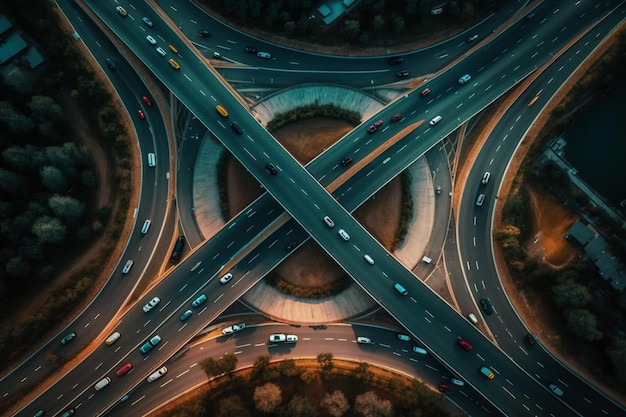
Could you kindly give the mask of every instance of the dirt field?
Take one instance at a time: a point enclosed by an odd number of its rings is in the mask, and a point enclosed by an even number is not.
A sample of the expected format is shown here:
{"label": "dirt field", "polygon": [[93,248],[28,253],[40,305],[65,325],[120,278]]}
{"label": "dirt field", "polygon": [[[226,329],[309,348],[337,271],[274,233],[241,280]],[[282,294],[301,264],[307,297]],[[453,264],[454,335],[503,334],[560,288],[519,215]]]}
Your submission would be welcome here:
{"label": "dirt field", "polygon": [[576,214],[564,209],[557,199],[544,188],[528,185],[526,189],[529,194],[534,216],[533,223],[534,239],[523,244],[530,256],[535,256],[539,260],[543,260],[550,265],[556,268],[566,266],[581,250],[571,245],[564,237],[567,231],[578,218]]}
{"label": "dirt field", "polygon": [[[287,125],[273,134],[278,140],[301,164],[306,164],[322,151],[330,146],[353,128],[345,121],[327,118],[316,118]],[[304,287],[314,287],[327,284],[340,277],[345,273],[326,253],[316,242],[311,240],[278,267],[276,271],[283,279],[297,286]],[[390,183],[355,212],[356,219],[368,229],[385,247],[391,247],[400,223],[401,182],[397,179]],[[263,192],[255,179],[232,157],[228,165],[228,182],[229,205],[232,217]]]}

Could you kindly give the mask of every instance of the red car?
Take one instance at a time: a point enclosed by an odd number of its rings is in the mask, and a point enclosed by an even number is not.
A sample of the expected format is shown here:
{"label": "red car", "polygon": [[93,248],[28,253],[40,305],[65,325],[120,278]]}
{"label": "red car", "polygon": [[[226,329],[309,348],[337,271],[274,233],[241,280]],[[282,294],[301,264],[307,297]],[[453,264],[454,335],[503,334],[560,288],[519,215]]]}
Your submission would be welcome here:
{"label": "red car", "polygon": [[368,133],[373,133],[377,131],[378,129],[378,127],[374,125],[371,125],[367,130]]}
{"label": "red car", "polygon": [[445,384],[440,384],[439,387],[439,391],[444,392],[450,392],[452,389],[449,385]]}
{"label": "red car", "polygon": [[148,106],[151,106],[152,104],[150,100],[147,96],[143,96],[142,99],[144,103]]}
{"label": "red car", "polygon": [[401,119],[402,115],[399,113],[398,113],[393,116],[392,115],[391,121],[394,122],[395,122]]}
{"label": "red car", "polygon": [[431,92],[429,88],[426,88],[422,90],[420,94],[421,96],[425,96],[429,94]]}
{"label": "red car", "polygon": [[459,346],[468,351],[471,351],[472,349],[472,345],[468,342],[463,339],[459,339],[458,342]]}
{"label": "red car", "polygon": [[128,373],[132,368],[132,364],[131,363],[127,363],[120,368],[119,368],[116,374],[118,375],[116,376],[122,376]]}
{"label": "red car", "polygon": [[143,120],[145,120],[145,116],[144,112],[140,109],[138,111],[139,118]]}
{"label": "red car", "polygon": [[379,127],[383,124],[383,121],[381,120],[379,120],[375,122],[374,125],[374,126]]}

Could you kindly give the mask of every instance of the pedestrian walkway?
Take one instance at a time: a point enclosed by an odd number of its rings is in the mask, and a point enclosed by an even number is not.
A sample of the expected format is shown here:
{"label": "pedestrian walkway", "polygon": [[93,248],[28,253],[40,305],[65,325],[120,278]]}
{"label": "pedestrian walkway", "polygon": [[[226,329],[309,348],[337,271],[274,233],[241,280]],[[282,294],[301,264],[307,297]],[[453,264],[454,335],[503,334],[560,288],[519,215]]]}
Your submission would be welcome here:
{"label": "pedestrian walkway", "polygon": [[[299,299],[281,293],[261,280],[243,296],[243,302],[274,320],[300,324],[318,324],[343,321],[361,316],[370,312],[377,308],[378,304],[355,283],[337,296],[316,300]],[[276,115],[300,106],[332,104],[357,112],[365,118],[381,109],[383,104],[361,91],[342,87],[312,85],[289,89],[273,95],[254,106],[252,112],[262,124],[266,124]],[[408,269],[412,269],[421,259],[428,242],[433,224],[435,204],[432,179],[429,167],[425,158],[421,158],[408,168],[412,179],[412,191],[414,211],[406,238],[394,254]],[[216,164],[224,148],[213,140],[205,138],[200,148],[194,173],[194,203],[197,224],[203,236],[208,239],[216,233],[224,224],[219,208],[219,196],[217,184]],[[379,91],[388,96],[392,90]]]}

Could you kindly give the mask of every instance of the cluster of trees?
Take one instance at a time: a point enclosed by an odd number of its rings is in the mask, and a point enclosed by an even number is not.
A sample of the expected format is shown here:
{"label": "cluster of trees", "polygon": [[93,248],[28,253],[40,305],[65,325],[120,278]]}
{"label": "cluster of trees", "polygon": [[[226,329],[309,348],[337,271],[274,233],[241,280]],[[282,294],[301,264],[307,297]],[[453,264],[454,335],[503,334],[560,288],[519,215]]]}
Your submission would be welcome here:
{"label": "cluster of trees", "polygon": [[[36,345],[80,304],[115,247],[126,219],[130,190],[128,184],[129,142],[124,128],[119,124],[120,116],[110,104],[110,97],[82,57],[73,38],[64,33],[53,3],[46,0],[24,0],[5,4],[3,10],[17,29],[26,34],[43,50],[47,61],[35,72],[18,60],[14,62],[26,76],[5,77],[0,84],[0,200],[0,296],[0,315],[6,319],[17,311],[23,312],[24,296],[34,299],[45,287],[48,291],[45,303],[28,309],[28,315],[21,321],[6,320],[0,328],[0,370]],[[107,234],[108,242],[98,254],[52,291],[42,285],[56,278],[66,264],[80,258],[88,247],[88,241],[100,232],[113,215],[108,207],[95,207],[96,180],[89,151],[76,144],[73,131],[69,129],[65,110],[54,97],[68,94],[85,111],[80,115],[92,129],[89,134],[109,141],[106,158],[117,160],[120,173],[114,190],[120,197],[111,232]],[[56,367],[68,358],[50,357],[48,363]],[[0,408],[15,399],[7,397],[0,402]]]}
{"label": "cluster of trees", "polygon": [[45,96],[33,96],[27,103],[29,114],[20,111],[7,101],[0,102],[0,125],[5,127],[0,143],[2,149],[0,163],[0,238],[5,243],[0,250],[0,267],[3,272],[0,279],[0,302],[6,302],[15,291],[22,291],[40,279],[49,280],[55,275],[53,252],[73,239],[85,240],[101,228],[101,223],[85,224],[85,199],[89,198],[96,184],[95,174],[90,170],[91,162],[88,150],[71,142],[56,144],[65,140],[60,125],[63,110],[52,98]]}
{"label": "cluster of trees", "polygon": [[[504,0],[453,0],[442,2],[436,2],[417,0],[363,0],[353,6],[343,17],[343,23],[338,33],[326,37],[325,42],[348,41],[358,40],[365,46],[375,39],[379,41],[394,39],[399,35],[410,35],[420,28],[420,22],[426,18],[444,20],[453,25],[464,20],[474,18],[498,6]],[[304,38],[322,36],[329,28],[318,18],[315,9],[320,3],[308,0],[202,0],[202,2],[235,20],[247,23],[254,27],[261,27],[274,33],[280,33],[284,36]],[[444,12],[436,17],[429,16],[432,8],[444,3]]]}
{"label": "cluster of trees", "polygon": [[564,349],[589,349],[586,355],[578,355],[583,361],[595,358],[600,360],[591,368],[614,375],[619,381],[626,383],[626,339],[622,330],[626,321],[626,293],[616,291],[598,276],[597,270],[592,263],[583,258],[576,259],[568,266],[558,270],[527,256],[521,243],[527,240],[532,232],[528,226],[532,223],[528,219],[530,212],[527,194],[522,185],[508,198],[503,210],[503,227],[495,231],[494,235],[502,247],[509,268],[518,286],[527,292],[539,303],[550,306],[559,314],[563,321],[563,329],[567,331],[564,339],[571,342],[562,344]]}
{"label": "cluster of trees", "polygon": [[527,257],[521,245],[534,231],[529,228],[531,212],[524,186],[518,186],[518,181],[531,182],[537,185],[548,185],[552,193],[570,208],[592,220],[610,246],[610,250],[622,260],[626,259],[626,228],[590,203],[589,199],[572,186],[566,174],[551,161],[540,166],[535,162],[548,141],[568,127],[579,114],[585,111],[579,104],[593,105],[592,98],[612,88],[626,62],[626,33],[620,33],[613,47],[604,54],[599,62],[595,63],[552,114],[541,137],[532,147],[513,187],[517,191],[509,196],[503,210],[504,228],[495,232],[516,283],[533,297],[546,302],[562,319],[565,331],[563,348],[576,356],[600,377],[611,375],[622,384],[626,383],[626,291],[618,292],[607,284],[598,274],[594,265],[583,259],[578,259],[566,268],[556,270]]}
{"label": "cluster of trees", "polygon": [[252,367],[247,372],[235,373],[237,357],[229,353],[219,359],[207,358],[200,363],[213,385],[211,391],[204,396],[164,411],[161,416],[193,417],[208,416],[235,417],[247,417],[259,414],[284,417],[312,417],[319,416],[342,417],[354,416],[367,417],[415,416],[425,417],[450,415],[444,397],[417,381],[394,377],[388,378],[376,376],[367,363],[352,364],[350,371],[343,368],[341,372],[335,364],[333,353],[320,353],[317,357],[318,367],[300,367],[296,361],[290,359],[272,363],[269,356],[258,357]]}

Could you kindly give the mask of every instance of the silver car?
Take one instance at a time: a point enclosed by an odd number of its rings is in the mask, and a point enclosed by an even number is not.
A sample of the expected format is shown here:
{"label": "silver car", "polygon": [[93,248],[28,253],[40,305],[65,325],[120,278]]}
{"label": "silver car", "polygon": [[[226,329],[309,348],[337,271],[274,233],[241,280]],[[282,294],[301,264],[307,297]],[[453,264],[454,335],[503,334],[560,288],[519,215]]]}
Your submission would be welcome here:
{"label": "silver car", "polygon": [[154,308],[155,306],[159,304],[161,300],[160,299],[159,297],[155,297],[149,301],[143,308],[143,311],[147,313],[148,312]]}

